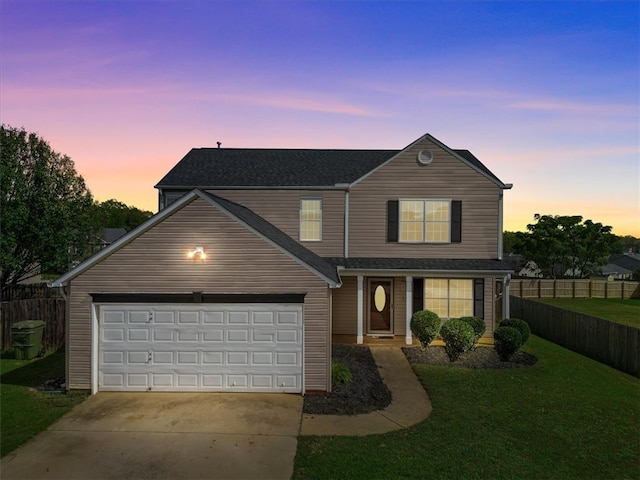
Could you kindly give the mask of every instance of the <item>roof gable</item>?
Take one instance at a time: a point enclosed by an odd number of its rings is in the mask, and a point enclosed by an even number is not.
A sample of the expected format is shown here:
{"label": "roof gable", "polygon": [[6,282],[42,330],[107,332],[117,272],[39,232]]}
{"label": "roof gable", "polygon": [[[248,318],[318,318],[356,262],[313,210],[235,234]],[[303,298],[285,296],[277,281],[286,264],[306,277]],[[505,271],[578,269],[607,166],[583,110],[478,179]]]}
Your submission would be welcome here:
{"label": "roof gable", "polygon": [[340,285],[340,280],[335,267],[332,263],[320,257],[250,210],[242,206],[199,190],[195,189],[182,197],[177,201],[107,247],[50,283],[49,287],[57,287],[62,286],[100,262],[105,258],[143,234],[196,199],[200,198],[256,234],[301,265],[327,282],[330,286],[335,287]]}

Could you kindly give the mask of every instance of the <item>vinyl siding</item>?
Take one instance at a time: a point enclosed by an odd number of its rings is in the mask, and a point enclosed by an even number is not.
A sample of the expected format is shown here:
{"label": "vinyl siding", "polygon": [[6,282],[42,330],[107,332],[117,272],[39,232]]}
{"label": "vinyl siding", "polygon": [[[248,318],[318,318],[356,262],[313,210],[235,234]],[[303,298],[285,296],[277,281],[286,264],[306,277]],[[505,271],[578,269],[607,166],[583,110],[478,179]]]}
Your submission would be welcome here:
{"label": "vinyl siding", "polygon": [[342,279],[342,286],[338,289],[334,289],[333,294],[332,334],[353,335],[357,334],[357,277],[344,276]]}
{"label": "vinyl siding", "polygon": [[[68,379],[70,388],[89,388],[91,365],[91,293],[149,292],[188,293],[195,291],[206,293],[306,293],[304,307],[305,389],[310,390],[325,390],[330,387],[328,375],[330,353],[328,304],[328,287],[321,279],[269,244],[201,199],[196,199],[71,281],[69,298],[68,335]],[[206,261],[187,260],[186,253],[195,246],[203,246],[207,256]]]}
{"label": "vinyl siding", "polygon": [[299,218],[300,198],[322,198],[322,240],[318,242],[314,241],[306,241],[301,243],[315,253],[321,256],[342,256],[344,241],[344,191],[314,190],[208,190],[209,192],[231,201],[238,203],[250,209],[283,231],[295,240],[299,242]]}
{"label": "vinyl siding", "polygon": [[[484,176],[463,162],[428,140],[424,140],[399,154],[400,155],[364,179],[353,187],[350,194],[349,229],[349,257],[444,258],[496,258],[498,237],[498,207],[500,188]],[[442,244],[415,244],[387,242],[386,206],[388,200],[396,200],[400,198],[424,198],[462,200],[462,243]],[[415,159],[422,148],[433,151],[433,162],[426,166],[420,166]]]}

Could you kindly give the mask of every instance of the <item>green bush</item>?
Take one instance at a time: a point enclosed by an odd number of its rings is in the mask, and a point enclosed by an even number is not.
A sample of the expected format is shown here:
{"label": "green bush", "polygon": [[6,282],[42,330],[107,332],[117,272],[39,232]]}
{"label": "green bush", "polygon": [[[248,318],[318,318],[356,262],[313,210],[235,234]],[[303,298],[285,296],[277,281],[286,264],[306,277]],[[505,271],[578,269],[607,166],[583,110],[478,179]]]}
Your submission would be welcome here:
{"label": "green bush", "polygon": [[452,362],[458,359],[461,353],[470,350],[473,345],[474,339],[474,330],[468,323],[459,319],[452,319],[441,325],[440,334],[445,343],[445,350]]}
{"label": "green bush", "polygon": [[477,343],[481,336],[485,333],[486,329],[486,325],[483,319],[473,316],[466,316],[459,319],[469,324],[473,328],[474,332],[474,340],[472,345],[471,350],[473,350],[477,344]]}
{"label": "green bush", "polygon": [[531,331],[529,325],[524,320],[513,318],[503,319],[498,326],[503,327],[511,327],[516,329],[520,332],[521,338],[521,344],[518,348],[525,344],[529,338]]}
{"label": "green bush", "polygon": [[519,330],[510,326],[500,326],[494,333],[494,347],[502,361],[507,361],[519,349],[522,344],[522,337]]}
{"label": "green bush", "polygon": [[441,320],[437,314],[428,310],[423,310],[414,313],[410,322],[410,328],[412,332],[419,340],[423,348],[427,348],[432,341],[436,338],[440,330]]}
{"label": "green bush", "polygon": [[331,365],[332,384],[335,385],[347,384],[351,383],[352,379],[352,374],[348,367],[343,363],[339,361],[333,361]]}

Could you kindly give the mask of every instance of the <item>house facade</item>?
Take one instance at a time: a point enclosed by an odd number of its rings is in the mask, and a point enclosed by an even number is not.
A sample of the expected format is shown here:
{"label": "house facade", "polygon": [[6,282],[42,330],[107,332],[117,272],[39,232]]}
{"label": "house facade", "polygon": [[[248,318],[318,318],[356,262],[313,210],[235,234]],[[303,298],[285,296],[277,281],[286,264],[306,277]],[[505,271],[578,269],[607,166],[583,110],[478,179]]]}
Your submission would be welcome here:
{"label": "house facade", "polygon": [[276,391],[299,393],[330,390],[331,345],[336,336],[345,335],[362,344],[369,337],[399,337],[411,345],[410,317],[415,310],[430,309],[445,319],[469,315],[484,318],[489,338],[499,318],[508,317],[509,264],[502,259],[502,192],[512,186],[501,181],[467,150],[453,150],[427,134],[401,150],[302,150],[205,148],[191,150],[157,185],[160,211],[157,215],[53,283],[68,286],[68,386],[97,390]]}

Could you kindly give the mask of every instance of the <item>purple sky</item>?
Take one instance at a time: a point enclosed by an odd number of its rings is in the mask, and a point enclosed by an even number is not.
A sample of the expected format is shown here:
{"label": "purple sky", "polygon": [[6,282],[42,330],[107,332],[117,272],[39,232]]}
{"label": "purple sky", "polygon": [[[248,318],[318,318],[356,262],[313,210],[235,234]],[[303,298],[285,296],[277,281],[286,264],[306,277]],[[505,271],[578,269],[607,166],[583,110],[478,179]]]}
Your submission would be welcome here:
{"label": "purple sky", "polygon": [[62,1],[1,0],[0,7],[0,115],[3,123],[38,133],[57,151],[69,155],[98,200],[114,198],[140,208],[157,211],[157,194],[153,186],[191,147],[214,146],[220,140],[224,147],[355,148],[401,149],[427,131],[452,148],[468,148],[505,182],[515,185],[505,196],[505,230],[524,230],[535,214],[578,215],[612,226],[615,234],[640,236],[639,96],[640,84],[640,9],[638,1],[507,2],[475,1],[354,1]]}

